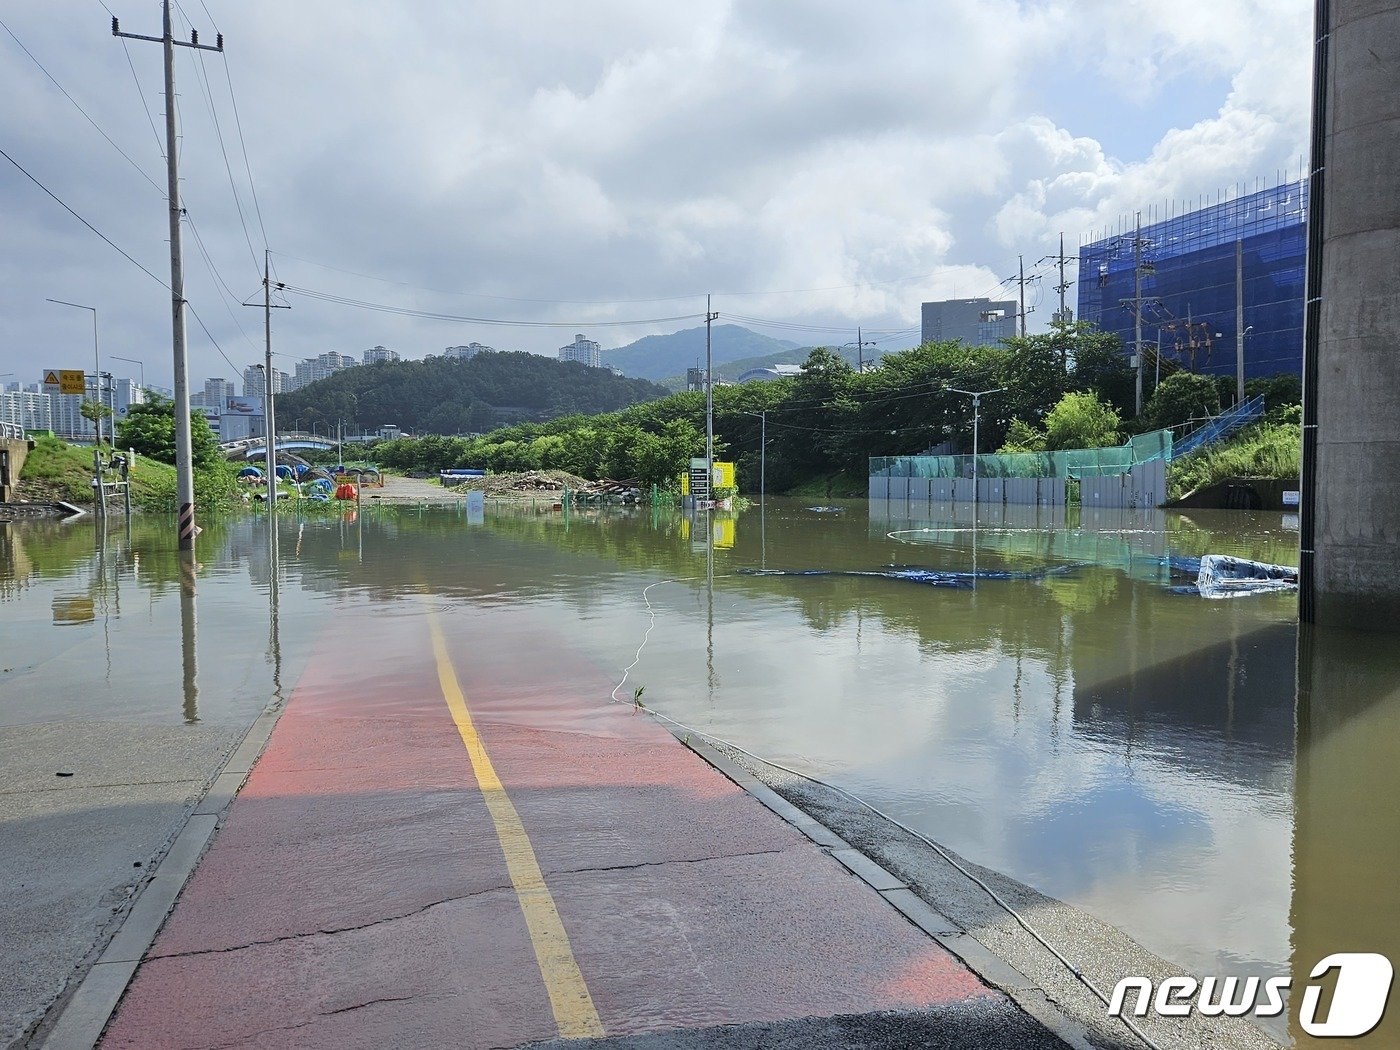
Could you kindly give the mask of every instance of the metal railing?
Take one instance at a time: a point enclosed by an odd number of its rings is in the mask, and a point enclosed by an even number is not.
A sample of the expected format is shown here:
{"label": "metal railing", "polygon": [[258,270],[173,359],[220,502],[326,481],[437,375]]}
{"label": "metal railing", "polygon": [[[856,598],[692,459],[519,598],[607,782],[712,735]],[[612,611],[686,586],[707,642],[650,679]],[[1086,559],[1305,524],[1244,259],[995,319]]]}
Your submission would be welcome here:
{"label": "metal railing", "polygon": [[20,424],[4,421],[0,421],[0,438],[22,440],[26,440],[26,429]]}
{"label": "metal railing", "polygon": [[1262,417],[1265,409],[1263,396],[1257,395],[1234,406],[1195,429],[1173,445],[1170,458],[1177,459],[1225,437]]}

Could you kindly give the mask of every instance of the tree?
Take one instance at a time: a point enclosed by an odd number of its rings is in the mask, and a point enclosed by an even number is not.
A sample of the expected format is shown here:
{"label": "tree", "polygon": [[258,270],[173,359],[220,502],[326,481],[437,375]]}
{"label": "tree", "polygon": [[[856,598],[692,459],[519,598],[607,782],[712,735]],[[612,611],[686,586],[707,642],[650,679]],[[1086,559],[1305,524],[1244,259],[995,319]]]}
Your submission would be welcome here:
{"label": "tree", "polygon": [[94,423],[95,433],[100,437],[102,429],[100,421],[113,417],[112,409],[96,400],[84,399],[81,404],[80,411],[81,417]]}
{"label": "tree", "polygon": [[1090,392],[1070,392],[1063,396],[1046,418],[1045,448],[1049,451],[1104,447],[1119,444],[1121,421],[1117,411]]}
{"label": "tree", "polygon": [[999,453],[1011,453],[1042,452],[1046,450],[1046,434],[1024,421],[1018,419],[1013,420],[1007,431],[1006,440],[998,450]]}
{"label": "tree", "polygon": [[1143,430],[1162,429],[1186,423],[1194,418],[1211,417],[1220,413],[1219,389],[1213,378],[1187,371],[1179,371],[1163,379],[1145,405],[1139,424]]}
{"label": "tree", "polygon": [[1095,392],[1101,400],[1117,409],[1122,417],[1131,416],[1135,405],[1135,376],[1121,342],[1115,334],[1101,331],[1093,325],[1082,321],[1067,325],[1058,325],[1055,338],[1066,345],[1071,362],[1069,389]]}
{"label": "tree", "polygon": [[[174,406],[170,400],[154,396],[148,402],[131,406],[126,417],[117,424],[117,443],[120,447],[133,449],[140,455],[170,464],[175,463]],[[221,459],[218,442],[203,415],[196,413],[191,416],[191,449],[194,467],[204,469],[211,467]]]}

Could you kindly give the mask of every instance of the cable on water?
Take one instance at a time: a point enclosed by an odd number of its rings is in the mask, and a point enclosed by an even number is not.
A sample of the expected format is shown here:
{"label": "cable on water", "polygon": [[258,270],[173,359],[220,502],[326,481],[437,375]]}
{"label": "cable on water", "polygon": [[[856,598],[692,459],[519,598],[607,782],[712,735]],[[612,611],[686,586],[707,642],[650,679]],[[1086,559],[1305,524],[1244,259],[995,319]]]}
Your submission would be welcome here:
{"label": "cable on water", "polygon": [[[1093,995],[1108,1008],[1112,1000],[1085,976],[1082,970],[1057,949],[1015,908],[982,879],[957,860],[950,852],[930,838],[846,789],[810,774],[756,754],[730,741],[691,726],[651,708],[645,708],[654,718],[721,747],[740,753],[759,763],[782,771],[835,792],[922,842],[942,859],[981,889],[1037,942],[1047,950]],[[650,600],[650,590],[663,585],[729,578],[737,574],[723,574],[710,577],[700,576],[662,580],[648,585],[641,592],[649,618],[649,623],[632,661],[623,671],[622,677],[612,691],[610,701],[616,703],[633,703],[617,695],[639,662],[656,622],[656,611]],[[1117,1017],[1150,1050],[1163,1049],[1126,1016]]]}

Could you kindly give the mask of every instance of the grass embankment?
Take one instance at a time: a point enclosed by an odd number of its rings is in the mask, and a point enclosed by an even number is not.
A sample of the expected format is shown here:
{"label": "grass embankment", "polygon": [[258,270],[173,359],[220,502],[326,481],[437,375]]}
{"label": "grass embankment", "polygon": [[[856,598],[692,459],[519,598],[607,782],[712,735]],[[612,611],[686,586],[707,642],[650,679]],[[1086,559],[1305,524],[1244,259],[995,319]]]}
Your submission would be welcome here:
{"label": "grass embankment", "polygon": [[[54,437],[37,438],[35,449],[28,456],[20,476],[19,498],[32,502],[60,500],[76,504],[92,504],[96,498],[92,487],[93,453],[91,446],[74,446]],[[139,456],[131,478],[134,504],[144,509],[172,509],[176,501],[176,476],[175,467]],[[196,503],[209,508],[231,505],[236,498],[236,470],[232,464],[218,463],[210,468],[195,470]],[[104,446],[104,458],[111,453]]]}
{"label": "grass embankment", "polygon": [[1299,481],[1301,468],[1301,426],[1294,422],[1269,423],[1263,422],[1243,430],[1224,442],[1204,448],[1171,464],[1168,479],[1168,498],[1176,500],[1194,491],[1232,478]]}
{"label": "grass embankment", "polygon": [[869,490],[869,479],[846,471],[836,473],[819,475],[808,479],[786,490],[784,494],[797,497],[865,497]]}

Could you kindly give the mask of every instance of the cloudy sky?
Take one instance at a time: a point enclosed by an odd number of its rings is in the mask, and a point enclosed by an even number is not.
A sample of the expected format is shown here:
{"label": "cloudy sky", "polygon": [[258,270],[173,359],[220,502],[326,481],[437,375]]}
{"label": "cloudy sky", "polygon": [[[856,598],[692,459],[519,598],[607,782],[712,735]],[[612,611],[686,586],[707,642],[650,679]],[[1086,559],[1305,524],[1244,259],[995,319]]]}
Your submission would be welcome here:
{"label": "cloudy sky", "polygon": [[[862,0],[516,3],[180,0],[175,24],[225,36],[227,57],[180,49],[177,59],[184,206],[187,296],[211,336],[190,319],[191,379],[230,374],[261,356],[261,313],[238,304],[258,295],[265,243],[293,308],[273,317],[282,366],[330,348],[353,354],[380,343],[413,357],[471,341],[548,353],[582,331],[610,346],[699,323],[708,291],[721,318],[803,343],[852,341],[858,323],[895,346],[912,344],[921,300],[998,294],[1023,253],[1030,271],[1057,248],[1138,209],[1296,172],[1307,141],[1311,5],[1304,0]],[[168,281],[160,47],[111,37],[108,6],[126,31],[159,35],[160,5],[152,0],[67,0],[0,6],[0,149],[155,276]],[[149,385],[170,382],[169,293],[0,157],[0,383],[91,362],[91,316],[45,302],[50,297],[98,307],[104,353],[143,360]],[[552,329],[426,318],[332,302],[321,296],[456,317],[557,323]],[[1054,279],[1032,287],[1032,326],[1048,324]]]}

